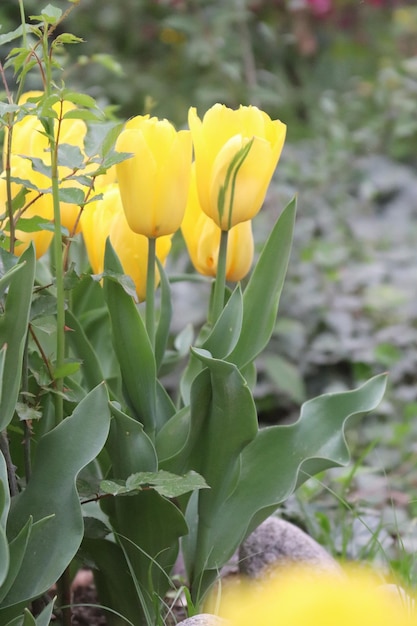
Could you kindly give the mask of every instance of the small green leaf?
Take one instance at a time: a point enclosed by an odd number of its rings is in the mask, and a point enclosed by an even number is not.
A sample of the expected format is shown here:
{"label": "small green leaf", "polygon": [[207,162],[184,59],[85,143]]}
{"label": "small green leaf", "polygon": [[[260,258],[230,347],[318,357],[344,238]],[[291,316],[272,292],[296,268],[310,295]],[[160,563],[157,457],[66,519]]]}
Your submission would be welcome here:
{"label": "small green leaf", "polygon": [[37,410],[29,405],[22,402],[16,402],[16,412],[20,421],[26,421],[37,420],[42,418],[42,412]]}
{"label": "small green leaf", "polygon": [[20,218],[15,227],[23,232],[36,232],[44,229],[43,226],[52,223],[47,219],[39,216],[35,216],[31,218]]}
{"label": "small green leaf", "polygon": [[102,480],[100,483],[100,488],[103,493],[109,494],[114,496],[127,494],[130,490],[128,489],[123,481],[109,480]]}
{"label": "small green leaf", "polygon": [[75,187],[61,187],[59,191],[59,197],[61,202],[63,202],[80,206],[84,204],[85,196],[84,192],[80,189]]}
{"label": "small green leaf", "polygon": [[77,360],[67,360],[61,367],[57,368],[54,372],[54,378],[57,379],[66,378],[64,377],[70,376],[77,372],[80,368],[81,363]]}
{"label": "small green leaf", "polygon": [[74,145],[65,143],[61,143],[58,147],[58,164],[72,169],[81,169],[84,164],[84,156],[81,151],[79,147]]}
{"label": "small green leaf", "polygon": [[[22,37],[24,31],[28,34],[31,30],[31,26],[27,24],[21,25],[14,30],[0,35],[0,47],[14,40]],[[26,49],[26,57],[28,53]]]}
{"label": "small green leaf", "polygon": [[[53,41],[54,45],[84,43],[83,39],[74,35],[70,33],[61,33]],[[69,99],[66,95],[65,98],[67,100]]]}
{"label": "small green leaf", "polygon": [[72,91],[70,90],[65,90],[62,92],[62,96],[65,101],[69,101],[78,106],[94,109],[97,108],[97,104],[94,98],[86,94]]}
{"label": "small green leaf", "polygon": [[23,179],[19,177],[13,176],[11,176],[10,180],[18,185],[21,185],[27,189],[33,190],[39,193],[48,193],[52,190],[49,188],[41,189],[34,183],[26,179]]}
{"label": "small green leaf", "polygon": [[96,275],[92,275],[93,280],[100,281],[104,278],[108,278],[108,279],[117,283],[122,287],[126,294],[135,300],[137,299],[136,289],[133,281],[131,277],[125,274],[112,271],[108,269],[104,269],[106,270],[100,274]]}
{"label": "small green leaf", "polygon": [[85,150],[87,155],[91,157],[98,155],[105,157],[113,148],[117,138],[124,126],[124,123],[106,122],[100,124],[94,123],[90,124],[88,130],[85,140]]}
{"label": "small green leaf", "polygon": [[62,10],[55,6],[50,4],[49,4],[41,11],[41,15],[49,24],[54,24],[61,18],[62,14]]}
{"label": "small green leaf", "polygon": [[96,122],[104,119],[104,115],[101,111],[94,112],[90,110],[84,109],[77,109],[79,108],[67,111],[63,116],[63,119],[80,119],[86,121],[91,121]]}

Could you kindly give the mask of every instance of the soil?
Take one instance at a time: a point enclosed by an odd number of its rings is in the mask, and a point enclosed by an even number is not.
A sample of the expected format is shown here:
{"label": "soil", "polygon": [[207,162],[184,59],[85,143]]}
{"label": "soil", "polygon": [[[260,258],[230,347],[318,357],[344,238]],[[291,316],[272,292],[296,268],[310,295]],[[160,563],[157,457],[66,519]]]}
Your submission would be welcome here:
{"label": "soil", "polygon": [[100,607],[90,606],[98,603],[97,593],[91,576],[89,581],[87,578],[85,583],[76,587],[73,592],[73,601],[74,605],[73,610],[72,624],[75,626],[107,626],[107,623],[104,611]]}
{"label": "soil", "polygon": [[[100,608],[93,576],[91,570],[85,569],[79,571],[73,583],[72,592],[72,626],[107,626],[106,611]],[[171,599],[167,597],[166,602],[167,607],[171,604],[169,614],[164,621],[171,626],[176,625],[187,617],[185,609],[177,600],[174,604]],[[57,615],[55,623],[60,624],[59,618]]]}

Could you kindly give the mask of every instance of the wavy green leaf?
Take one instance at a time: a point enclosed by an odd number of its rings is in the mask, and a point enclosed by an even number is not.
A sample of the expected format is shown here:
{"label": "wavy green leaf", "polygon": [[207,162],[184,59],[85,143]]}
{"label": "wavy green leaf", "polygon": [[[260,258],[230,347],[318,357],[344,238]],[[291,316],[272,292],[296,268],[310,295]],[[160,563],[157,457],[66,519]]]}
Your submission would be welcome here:
{"label": "wavy green leaf", "polygon": [[[302,406],[300,419],[290,426],[272,426],[260,430],[257,435],[244,449],[241,456],[241,470],[235,490],[222,504],[217,516],[211,514],[208,525],[202,518],[206,534],[205,553],[199,555],[200,573],[196,572],[197,580],[209,571],[215,574],[230,557],[236,548],[248,534],[277,508],[295,489],[312,475],[331,467],[347,465],[351,459],[345,438],[345,430],[348,420],[353,416],[360,416],[375,409],[383,397],[386,384],[386,375],[378,375],[354,391],[327,394],[308,401]],[[198,497],[203,498],[208,495],[202,491]]]}
{"label": "wavy green leaf", "polygon": [[2,603],[3,608],[37,596],[46,591],[54,584],[74,556],[81,542],[83,533],[83,522],[81,508],[75,484],[78,473],[99,454],[106,440],[110,422],[107,393],[103,384],[91,391],[79,404],[73,414],[39,440],[33,465],[31,479],[25,490],[13,498],[8,525],[8,534],[10,539],[15,538],[26,524],[28,519],[33,515],[34,522],[52,516],[36,533],[31,533],[21,567],[11,589]]}

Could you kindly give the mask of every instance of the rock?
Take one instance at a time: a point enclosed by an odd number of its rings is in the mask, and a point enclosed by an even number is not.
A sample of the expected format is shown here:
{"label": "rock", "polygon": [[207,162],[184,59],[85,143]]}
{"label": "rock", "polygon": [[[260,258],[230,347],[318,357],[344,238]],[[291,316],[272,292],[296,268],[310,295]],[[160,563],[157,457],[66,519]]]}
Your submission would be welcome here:
{"label": "rock", "polygon": [[271,516],[260,525],[242,544],[239,551],[239,562],[240,572],[252,578],[261,578],[270,570],[283,565],[294,564],[306,564],[312,567],[316,572],[333,572],[338,575],[343,575],[342,569],[339,565],[328,553],[325,549],[298,527],[275,516]]}
{"label": "rock", "polygon": [[212,614],[205,613],[203,614],[199,614],[188,618],[180,622],[178,626],[221,626],[225,624],[225,620],[222,619]]}

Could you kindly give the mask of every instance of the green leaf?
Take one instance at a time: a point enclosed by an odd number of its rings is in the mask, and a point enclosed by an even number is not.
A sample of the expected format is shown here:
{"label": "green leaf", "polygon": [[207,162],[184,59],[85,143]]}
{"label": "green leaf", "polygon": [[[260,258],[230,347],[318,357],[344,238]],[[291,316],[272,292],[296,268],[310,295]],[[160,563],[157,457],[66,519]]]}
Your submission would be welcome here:
{"label": "green leaf", "polygon": [[[20,155],[25,159],[30,161],[33,170],[42,174],[49,178],[51,177],[51,167],[40,158],[32,156]],[[33,189],[38,190],[39,186],[33,185]],[[32,181],[27,181],[26,188]]]}
{"label": "green leaf", "polygon": [[31,15],[29,19],[34,20],[44,21],[49,24],[54,24],[61,18],[62,14],[62,10],[50,4],[49,4],[42,10],[40,15]]}
{"label": "green leaf", "polygon": [[[0,47],[14,40],[22,37],[24,31],[28,34],[31,30],[31,26],[27,24],[21,25],[14,30],[0,35]],[[26,49],[26,57],[28,53]]]}
{"label": "green leaf", "polygon": [[215,325],[201,347],[209,351],[214,358],[220,359],[225,357],[233,350],[237,343],[241,334],[243,311],[242,293],[240,285],[238,284],[229,299]]}
{"label": "green leaf", "polygon": [[242,452],[256,436],[258,429],[256,409],[253,397],[244,378],[234,364],[213,358],[203,350],[192,349],[206,367],[194,381],[191,396],[191,430],[187,444],[180,455],[186,455],[191,467],[204,477],[211,489],[200,492],[198,500],[198,514],[199,520],[197,537],[192,536],[195,530],[194,513],[186,518],[192,531],[189,537],[184,538],[188,562],[193,564],[197,571],[203,570],[209,554],[214,546],[209,544],[213,526],[217,528],[221,524],[224,503],[232,494],[240,477],[240,457]]}
{"label": "green leaf", "polygon": [[[179,537],[188,531],[183,515],[173,503],[152,490],[140,492],[128,498],[118,498],[102,500],[102,507],[108,514],[116,536],[122,543],[132,569],[132,574],[141,586],[148,590],[153,583],[155,592],[161,598],[167,587],[170,572],[177,555]],[[138,472],[157,472],[158,462],[153,444],[138,422],[124,414],[113,402],[111,408],[113,417],[106,449],[112,465],[109,479],[125,481],[131,475]],[[111,605],[123,611],[123,592],[119,597],[120,604]],[[139,622],[137,617],[134,624]]]}
{"label": "green leaf", "polygon": [[31,534],[21,567],[11,588],[3,602],[3,606],[10,606],[40,595],[49,589],[60,576],[74,556],[81,542],[83,533],[83,522],[81,508],[75,485],[77,474],[99,454],[106,440],[109,428],[110,418],[106,389],[102,384],[91,391],[79,404],[73,414],[39,440],[33,465],[31,479],[23,492],[15,496],[9,516],[8,531],[10,538],[16,537],[32,515],[35,522],[44,518],[54,516],[36,532]]}
{"label": "green leaf", "polygon": [[[104,293],[110,315],[112,325],[114,348],[120,365],[125,393],[129,405],[134,412],[136,418],[143,423],[146,432],[153,438],[156,427],[156,365],[154,355],[144,323],[132,299],[119,284],[105,275],[104,280]],[[118,273],[122,272],[120,263],[108,239],[106,246],[105,259],[105,269]]]}
{"label": "green leaf", "polygon": [[59,198],[61,202],[72,204],[79,206],[84,204],[85,197],[84,191],[78,188],[74,187],[61,187],[59,191]]}
{"label": "green leaf", "polygon": [[10,559],[8,542],[6,534],[6,526],[10,502],[10,497],[8,484],[7,467],[2,453],[0,451],[0,590],[6,578],[9,568]]}
{"label": "green leaf", "polygon": [[[183,515],[176,505],[153,490],[139,492],[137,495],[127,498],[114,498],[115,514],[111,516],[111,523],[117,538],[125,553],[131,574],[139,588],[146,590],[153,589],[153,599],[146,593],[143,598],[147,610],[153,613],[157,610],[153,623],[157,623],[157,618],[160,614],[159,608],[155,607],[158,598],[163,598],[166,591],[170,585],[170,575],[178,553],[179,543],[179,538],[187,533],[188,528]],[[143,623],[138,615],[134,624]]]}
{"label": "green leaf", "polygon": [[123,619],[117,620],[117,626],[126,624],[137,625],[140,612],[140,600],[136,592],[131,573],[129,571],[124,554],[120,546],[115,543],[105,539],[95,538],[84,538],[81,548],[81,556],[94,565],[94,577],[99,596],[103,604],[123,615]]}
{"label": "green leaf", "polygon": [[50,626],[48,625],[53,622],[51,622],[52,613],[55,601],[55,598],[53,598],[37,617],[36,620],[36,626]]}
{"label": "green leaf", "polygon": [[70,376],[77,372],[80,368],[81,363],[77,360],[73,359],[67,359],[59,368],[54,369],[54,378],[57,379],[66,378],[64,377]]}
{"label": "green leaf", "polygon": [[91,157],[98,155],[105,157],[113,148],[117,139],[117,138],[124,126],[124,123],[104,122],[103,123],[97,124],[92,123],[89,127],[85,140],[85,150],[87,155]]}
{"label": "green leaf", "polygon": [[[97,104],[94,98],[86,94],[81,93],[66,89],[62,93],[62,97],[65,101],[69,101],[78,106],[94,109],[97,109]],[[64,33],[64,35],[68,35],[74,37],[73,35],[69,35],[68,33]]]}
{"label": "green leaf", "polygon": [[63,119],[83,119],[81,120],[96,122],[104,119],[104,115],[101,111],[94,112],[90,110],[84,109],[75,109],[67,111],[63,116]]}
{"label": "green leaf", "polygon": [[105,480],[101,481],[100,486],[104,493],[108,493],[115,496],[120,495],[131,495],[139,491],[152,489],[161,495],[168,498],[175,498],[191,491],[209,487],[204,479],[197,473],[191,470],[186,474],[181,476],[162,470],[155,472],[138,472],[129,476],[125,481],[117,481]]}
{"label": "green leaf", "polygon": [[190,407],[188,404],[170,418],[159,431],[156,438],[156,446],[159,462],[161,468],[176,473],[181,473],[186,468],[188,459],[182,452],[187,442],[191,428],[191,421]]}
{"label": "green leaf", "polygon": [[158,463],[154,446],[151,440],[145,432],[142,425],[138,421],[127,415],[118,407],[116,403],[112,402],[110,406],[112,417],[109,435],[106,445],[106,449],[109,455],[112,465],[112,475],[121,479],[125,479],[134,472],[147,471],[156,471]]}
{"label": "green leaf", "polygon": [[283,392],[292,400],[300,404],[306,399],[306,393],[303,378],[300,372],[292,363],[280,356],[275,354],[268,354],[263,357],[263,362],[267,376],[269,377],[279,390]]}
{"label": "green leaf", "polygon": [[[5,581],[3,583],[0,590],[0,606],[2,606],[2,602],[12,586],[16,578],[21,567],[28,543],[32,531],[36,532],[41,528],[43,524],[48,522],[49,518],[41,520],[35,524],[33,524],[33,519],[30,515],[25,525],[14,539],[9,543],[10,557],[10,564]],[[0,619],[1,617],[1,610],[0,612]]]}
{"label": "green leaf", "polygon": [[102,382],[104,378],[100,362],[95,352],[91,343],[88,339],[81,324],[71,311],[67,309],[65,313],[65,324],[73,331],[68,333],[68,340],[77,357],[82,362],[81,370],[88,391]]}
{"label": "green leaf", "polygon": [[267,344],[274,329],[280,297],[283,286],[291,249],[296,203],[294,199],[287,205],[274,227],[263,249],[243,294],[243,316],[241,333],[236,346],[228,356],[228,360],[236,364],[240,369],[256,358]]}
{"label": "green leaf", "polygon": [[9,569],[10,559],[8,543],[6,535],[4,528],[0,527],[0,591],[2,585],[6,578]]}
{"label": "green leaf", "polygon": [[[71,144],[63,143],[58,144],[58,164],[72,169],[82,169],[84,164],[84,156],[79,147],[75,145]],[[63,190],[61,187],[60,194]]]}
{"label": "green leaf", "polygon": [[5,344],[1,347],[0,352],[0,404],[2,399],[3,391],[3,378],[5,362],[6,358],[7,344]]}
{"label": "green leaf", "polygon": [[[12,419],[19,392],[24,348],[28,325],[36,261],[33,246],[30,246],[20,258],[17,267],[22,268],[18,270],[13,269],[9,271],[13,274],[10,281],[3,312],[0,318],[0,346],[7,344],[7,352],[5,356],[4,367],[1,386],[3,390],[7,389],[7,394],[2,394],[0,402],[0,430],[4,430]],[[2,280],[6,280],[6,275]]]}
{"label": "green leaf", "polygon": [[20,271],[24,266],[17,263],[18,259],[15,255],[0,247],[0,297],[3,297],[4,293],[10,282],[13,272],[11,271],[14,267],[16,272]]}
{"label": "green leaf", "polygon": [[[83,39],[74,35],[70,33],[61,33],[53,41],[54,45],[67,44],[72,44],[83,43],[84,41]],[[65,96],[65,99],[68,100],[68,96]]]}
{"label": "green leaf", "polygon": [[[199,561],[201,570],[211,570],[215,573],[227,561],[244,538],[265,519],[300,485],[311,476],[328,468],[348,465],[350,458],[344,431],[349,419],[354,416],[360,416],[375,409],[383,397],[386,384],[386,375],[380,375],[373,378],[356,390],[338,393],[329,393],[306,402],[302,407],[299,421],[289,426],[272,426],[259,430],[258,435],[244,449],[241,456],[241,471],[235,489],[223,503],[217,518],[210,516],[211,526],[204,526],[206,535],[205,555],[201,553]],[[200,492],[200,498],[207,496],[209,492]]]}
{"label": "green leaf", "polygon": [[42,418],[43,414],[41,411],[39,411],[25,403],[21,402],[16,402],[16,413],[20,421],[29,421],[36,420]]}
{"label": "green leaf", "polygon": [[118,283],[129,296],[135,300],[137,299],[136,289],[133,281],[130,276],[120,272],[112,271],[107,268],[104,272],[98,275],[94,275],[91,277],[95,280],[100,281],[104,278],[107,278],[113,281]]}
{"label": "green leaf", "polygon": [[156,257],[157,264],[160,276],[160,292],[161,296],[160,303],[160,313],[156,331],[155,344],[155,357],[157,369],[158,371],[163,361],[169,335],[172,316],[172,309],[170,285],[164,268],[158,258]]}
{"label": "green leaf", "polygon": [[39,216],[35,216],[31,218],[25,218],[23,217],[18,220],[16,227],[20,230],[24,232],[36,232],[42,229],[43,226],[47,224],[51,224],[50,220],[43,218]]}

